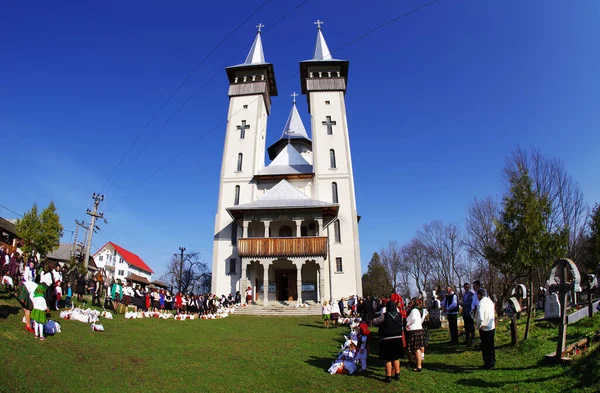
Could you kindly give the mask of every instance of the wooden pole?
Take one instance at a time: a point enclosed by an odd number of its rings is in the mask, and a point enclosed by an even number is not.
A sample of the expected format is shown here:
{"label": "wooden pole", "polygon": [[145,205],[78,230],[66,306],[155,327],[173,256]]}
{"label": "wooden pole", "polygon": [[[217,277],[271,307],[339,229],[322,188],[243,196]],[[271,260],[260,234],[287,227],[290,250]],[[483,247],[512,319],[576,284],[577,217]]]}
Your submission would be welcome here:
{"label": "wooden pole", "polygon": [[561,361],[563,352],[565,348],[568,318],[567,309],[566,311],[567,302],[568,286],[566,282],[567,278],[567,264],[563,261],[561,261],[561,267],[559,271],[560,285],[559,295],[560,309],[561,315],[559,329],[557,348],[555,356],[557,361]]}

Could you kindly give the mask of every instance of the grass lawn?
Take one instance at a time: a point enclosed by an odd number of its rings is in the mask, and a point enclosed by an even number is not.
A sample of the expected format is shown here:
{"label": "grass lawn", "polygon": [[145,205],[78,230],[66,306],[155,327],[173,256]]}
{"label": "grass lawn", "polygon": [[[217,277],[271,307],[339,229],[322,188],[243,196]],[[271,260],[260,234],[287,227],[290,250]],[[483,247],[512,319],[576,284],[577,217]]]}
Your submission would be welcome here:
{"label": "grass lawn", "polygon": [[[401,380],[386,384],[382,382],[383,368],[377,357],[377,339],[373,340],[368,372],[365,376],[329,375],[326,370],[336,355],[348,328],[322,329],[319,317],[267,317],[233,316],[225,319],[184,321],[149,319],[125,320],[121,314],[113,320],[102,319],[106,332],[92,332],[89,325],[76,321],[60,320],[56,311],[53,316],[61,325],[63,332],[42,342],[26,331],[21,321],[23,315],[16,301],[0,290],[0,392],[155,392],[166,391],[189,392],[381,392],[484,391],[539,392],[582,391],[578,374],[570,367],[544,364],[543,355],[555,349],[557,328],[547,323],[534,324],[532,339],[517,348],[511,348],[505,322],[498,322],[496,339],[497,353],[496,369],[489,371],[478,370],[482,363],[481,354],[473,348],[447,346],[448,332],[433,330],[422,373],[413,373],[406,362],[402,363]],[[600,329],[600,316],[569,327],[569,343],[589,331]],[[587,386],[588,391],[598,391],[599,385]]]}

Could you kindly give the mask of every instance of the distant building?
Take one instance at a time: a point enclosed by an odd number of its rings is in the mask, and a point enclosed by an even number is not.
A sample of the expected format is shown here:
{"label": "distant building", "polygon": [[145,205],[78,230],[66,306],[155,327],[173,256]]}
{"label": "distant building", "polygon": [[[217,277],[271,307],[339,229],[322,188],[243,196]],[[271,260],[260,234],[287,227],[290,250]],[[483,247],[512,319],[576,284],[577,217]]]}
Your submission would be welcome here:
{"label": "distant building", "polygon": [[97,268],[105,270],[108,278],[111,278],[124,280],[131,274],[147,279],[148,281],[152,281],[152,275],[154,271],[137,255],[112,242],[108,242],[97,251],[93,256]]}
{"label": "distant building", "polygon": [[16,232],[16,226],[13,220],[9,220],[0,217],[0,247],[5,248],[11,253],[15,250],[20,246],[18,238]]}

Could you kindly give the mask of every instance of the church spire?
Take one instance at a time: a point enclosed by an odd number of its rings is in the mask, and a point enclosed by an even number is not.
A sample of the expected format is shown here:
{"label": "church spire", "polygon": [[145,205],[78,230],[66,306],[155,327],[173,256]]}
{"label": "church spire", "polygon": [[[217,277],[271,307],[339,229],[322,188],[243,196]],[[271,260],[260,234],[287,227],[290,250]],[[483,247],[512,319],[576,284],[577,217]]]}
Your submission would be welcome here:
{"label": "church spire", "polygon": [[296,107],[296,99],[297,93],[292,93],[293,101],[293,106],[281,136],[279,140],[301,139],[305,139],[309,141],[311,140],[309,138],[298,111]]}
{"label": "church spire", "polygon": [[329,49],[322,33],[321,26],[324,22],[318,20],[313,24],[316,24],[318,28],[317,40],[314,53],[313,60],[315,61],[328,60],[332,60],[332,57],[330,53]]}
{"label": "church spire", "polygon": [[265,64],[265,59],[262,45],[261,34],[261,28],[265,26],[260,23],[256,26],[258,30],[256,37],[248,54],[244,63],[242,64],[246,65]]}

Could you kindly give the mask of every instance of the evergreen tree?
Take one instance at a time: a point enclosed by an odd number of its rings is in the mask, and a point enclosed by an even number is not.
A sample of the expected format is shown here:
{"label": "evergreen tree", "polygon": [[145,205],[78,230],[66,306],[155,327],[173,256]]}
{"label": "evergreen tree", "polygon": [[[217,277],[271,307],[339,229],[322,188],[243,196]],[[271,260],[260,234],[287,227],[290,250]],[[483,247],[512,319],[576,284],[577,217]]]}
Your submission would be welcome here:
{"label": "evergreen tree", "polygon": [[552,233],[548,231],[547,221],[551,214],[551,205],[546,195],[538,195],[534,190],[531,178],[524,167],[519,165],[518,170],[510,175],[509,180],[510,189],[503,198],[502,207],[499,218],[495,223],[496,229],[495,236],[499,247],[495,250],[488,250],[489,259],[491,263],[502,271],[509,271],[527,277],[530,295],[528,299],[528,316],[524,339],[528,339],[532,310],[533,276],[534,269],[540,267],[550,268],[555,259],[563,256],[566,251],[568,239],[568,230],[560,233]]}
{"label": "evergreen tree", "polygon": [[362,277],[363,296],[380,297],[387,297],[393,292],[393,288],[391,280],[384,267],[377,252],[375,252],[370,260],[367,271]]}
{"label": "evergreen tree", "polygon": [[37,204],[34,204],[31,209],[23,215],[23,217],[16,222],[17,234],[24,242],[22,249],[25,253],[39,253],[42,258],[54,250],[59,247],[63,229],[63,227],[60,223],[60,217],[56,212],[56,208],[53,202],[39,214]]}
{"label": "evergreen tree", "polygon": [[596,204],[591,214],[589,222],[589,234],[587,239],[586,266],[592,273],[596,273],[600,265],[600,204]]}

